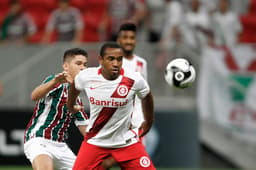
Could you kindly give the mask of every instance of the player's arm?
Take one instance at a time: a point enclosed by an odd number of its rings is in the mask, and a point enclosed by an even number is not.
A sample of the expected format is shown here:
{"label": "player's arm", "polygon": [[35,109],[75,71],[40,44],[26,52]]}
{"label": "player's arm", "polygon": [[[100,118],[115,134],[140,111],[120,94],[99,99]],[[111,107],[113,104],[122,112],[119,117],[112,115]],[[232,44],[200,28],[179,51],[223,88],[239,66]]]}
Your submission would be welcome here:
{"label": "player's arm", "polygon": [[77,127],[82,135],[85,136],[86,135],[86,131],[87,125],[81,125],[77,126]]}
{"label": "player's arm", "polygon": [[46,96],[47,94],[48,93],[53,89],[56,84],[61,83],[67,82],[66,78],[70,76],[64,71],[64,72],[58,74],[51,80],[46,83],[42,84],[38,86],[32,91],[31,95],[31,99],[34,101],[38,100]]}
{"label": "player's arm", "polygon": [[143,136],[146,135],[149,131],[153,123],[154,119],[154,106],[153,97],[150,91],[141,101],[142,103],[142,109],[145,121],[143,122],[141,127],[143,130],[142,134],[139,136]]}
{"label": "player's arm", "polygon": [[68,97],[67,106],[70,111],[70,112],[75,113],[81,111],[82,107],[80,105],[76,105],[76,100],[80,93],[80,91],[75,88],[75,82],[71,83],[70,84],[70,88],[68,92]]}

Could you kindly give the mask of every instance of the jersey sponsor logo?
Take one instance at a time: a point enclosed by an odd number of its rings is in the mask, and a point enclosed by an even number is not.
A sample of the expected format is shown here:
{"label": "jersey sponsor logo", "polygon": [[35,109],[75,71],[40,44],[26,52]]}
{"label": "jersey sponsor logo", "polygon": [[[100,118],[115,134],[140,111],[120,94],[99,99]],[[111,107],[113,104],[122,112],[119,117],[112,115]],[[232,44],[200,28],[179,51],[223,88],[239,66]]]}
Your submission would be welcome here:
{"label": "jersey sponsor logo", "polygon": [[150,165],[150,159],[148,157],[144,156],[143,155],[140,159],[140,165],[143,167],[149,167]]}
{"label": "jersey sponsor logo", "polygon": [[90,97],[89,100],[91,104],[95,105],[108,107],[110,106],[115,107],[124,106],[128,103],[128,99],[127,99],[124,101],[116,101],[115,99],[105,100],[98,100],[93,97]]}

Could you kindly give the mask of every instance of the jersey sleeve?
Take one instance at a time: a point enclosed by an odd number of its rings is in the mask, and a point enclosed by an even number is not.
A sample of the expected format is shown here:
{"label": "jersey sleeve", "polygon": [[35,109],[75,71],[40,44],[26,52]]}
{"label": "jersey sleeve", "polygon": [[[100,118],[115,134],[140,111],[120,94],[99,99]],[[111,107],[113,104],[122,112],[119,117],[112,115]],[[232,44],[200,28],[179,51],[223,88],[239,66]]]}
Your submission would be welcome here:
{"label": "jersey sleeve", "polygon": [[[61,87],[61,84],[57,84],[48,92],[47,96],[53,96],[55,94],[56,90],[60,89],[58,88]],[[42,84],[44,84],[50,81],[55,78],[55,75],[51,75],[47,77],[46,77],[43,82]]]}
{"label": "jersey sleeve", "polygon": [[135,87],[136,93],[140,99],[142,99],[150,92],[150,88],[148,84],[144,78],[139,74],[137,74],[137,80],[135,84]]}
{"label": "jersey sleeve", "polygon": [[85,111],[82,111],[78,112],[74,114],[75,120],[76,121],[74,121],[76,126],[84,125],[88,125],[89,124],[89,120]]}
{"label": "jersey sleeve", "polygon": [[84,84],[84,80],[83,80],[81,72],[80,72],[76,75],[75,79],[74,83],[75,81],[75,88],[80,91],[84,90],[83,89]]}
{"label": "jersey sleeve", "polygon": [[147,62],[145,60],[144,65],[142,72],[143,76],[146,81],[148,81],[148,77],[147,68]]}

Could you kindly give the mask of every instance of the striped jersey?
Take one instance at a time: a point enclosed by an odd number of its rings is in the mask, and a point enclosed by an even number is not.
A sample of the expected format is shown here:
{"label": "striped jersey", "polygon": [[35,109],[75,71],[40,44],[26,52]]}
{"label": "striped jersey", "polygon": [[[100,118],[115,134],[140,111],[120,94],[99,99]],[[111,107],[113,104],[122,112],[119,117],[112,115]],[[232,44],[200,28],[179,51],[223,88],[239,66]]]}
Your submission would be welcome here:
{"label": "striped jersey", "polygon": [[[88,119],[86,113],[83,111],[73,114],[69,112],[66,105],[68,93],[69,84],[67,83],[62,84],[58,84],[43,98],[37,101],[34,110],[33,114],[29,122],[25,131],[24,138],[24,143],[30,139],[36,137],[43,137],[43,138],[59,142],[65,142],[66,137],[68,128],[72,120],[74,119],[76,126],[83,125],[88,125]],[[56,75],[51,75],[42,82],[45,83],[53,79]],[[77,104],[82,105],[80,98],[77,99]]]}
{"label": "striped jersey", "polygon": [[[139,56],[134,54],[132,59],[126,59],[124,56],[123,61],[122,67],[125,69],[132,71],[139,72],[143,76],[146,81],[147,79],[147,64],[146,60]],[[142,108],[141,101],[136,95],[134,106],[134,111],[132,117],[132,122],[134,126],[140,127],[144,119]]]}
{"label": "striped jersey", "polygon": [[131,122],[131,118],[133,110],[134,105],[134,101],[136,94],[140,98],[144,98],[148,94],[150,90],[148,84],[140,74],[136,72],[131,72],[127,70],[122,69],[120,76],[116,79],[111,81],[106,79],[102,76],[100,67],[96,67],[92,68],[89,68],[82,71],[75,77],[75,85],[76,89],[86,92],[90,106],[90,115],[89,124],[87,127],[87,132],[86,139],[88,143],[98,146],[110,148],[118,148],[131,145],[132,144],[138,142],[138,128],[133,126]]}

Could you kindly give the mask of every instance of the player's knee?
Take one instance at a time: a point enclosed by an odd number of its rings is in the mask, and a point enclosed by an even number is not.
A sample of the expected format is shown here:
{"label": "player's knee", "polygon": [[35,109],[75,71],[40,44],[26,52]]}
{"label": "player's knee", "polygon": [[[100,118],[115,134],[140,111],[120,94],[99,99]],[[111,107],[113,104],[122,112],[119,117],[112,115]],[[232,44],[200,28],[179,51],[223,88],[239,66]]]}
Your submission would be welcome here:
{"label": "player's knee", "polygon": [[53,161],[49,156],[45,155],[41,155],[39,156],[38,156],[34,159],[32,164],[33,170],[54,170]]}

